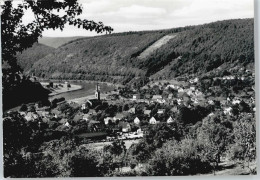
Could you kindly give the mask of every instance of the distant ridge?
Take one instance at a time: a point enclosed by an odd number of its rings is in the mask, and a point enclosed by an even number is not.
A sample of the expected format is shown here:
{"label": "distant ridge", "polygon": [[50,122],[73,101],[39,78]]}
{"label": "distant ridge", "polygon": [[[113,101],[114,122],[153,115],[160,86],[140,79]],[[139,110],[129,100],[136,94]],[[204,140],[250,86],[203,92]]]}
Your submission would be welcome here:
{"label": "distant ridge", "polygon": [[57,48],[64,44],[68,43],[69,42],[77,39],[84,38],[84,36],[75,36],[73,37],[43,37],[39,39],[39,43],[42,44],[55,48]]}
{"label": "distant ridge", "polygon": [[[91,37],[73,37],[79,39],[74,39],[65,38],[67,42],[57,48],[47,56],[36,60],[31,66],[28,72],[35,72],[38,77],[58,79],[93,80],[126,84],[147,78],[154,79],[171,79],[179,77],[187,77],[191,75],[199,77],[208,73],[219,74],[229,70],[233,66],[239,67],[252,68],[254,61],[254,19],[236,19],[234,20],[229,20],[213,22],[208,24],[163,30],[153,31],[127,32]],[[174,38],[165,39],[162,37],[167,37],[175,34]],[[160,39],[165,41],[161,43]]]}

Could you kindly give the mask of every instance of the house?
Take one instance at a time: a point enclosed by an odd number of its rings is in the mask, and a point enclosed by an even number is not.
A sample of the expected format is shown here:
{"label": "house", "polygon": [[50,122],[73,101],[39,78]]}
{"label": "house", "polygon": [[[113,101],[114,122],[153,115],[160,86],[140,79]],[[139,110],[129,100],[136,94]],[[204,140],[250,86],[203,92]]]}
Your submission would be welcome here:
{"label": "house", "polygon": [[127,122],[121,122],[120,121],[119,126],[122,127],[122,132],[125,132],[126,133],[131,131],[131,125]]}
{"label": "house", "polygon": [[192,80],[192,78],[189,82],[193,84],[194,83],[198,82],[198,78],[196,76],[196,78]]}
{"label": "house", "polygon": [[166,103],[166,100],[164,99],[159,100],[158,98],[157,102],[160,103]]}
{"label": "house", "polygon": [[106,126],[109,122],[109,119],[112,123],[114,120],[113,119],[115,118],[112,117],[106,117],[105,119],[104,117],[104,122]]}
{"label": "house", "polygon": [[33,121],[37,119],[38,118],[39,118],[38,114],[37,114],[33,112],[29,112],[23,117],[28,121]]}
{"label": "house", "polygon": [[25,116],[26,114],[26,112],[22,112],[24,111],[18,113],[22,116]]}
{"label": "house", "polygon": [[183,88],[179,88],[178,91],[178,93],[184,92],[184,89]]}
{"label": "house", "polygon": [[190,89],[186,91],[187,95],[191,96],[192,94],[193,96],[193,91]]}
{"label": "house", "polygon": [[134,120],[134,123],[138,125],[140,124],[140,121],[138,117],[137,116]]}
{"label": "house", "polygon": [[113,117],[114,122],[115,121],[118,120],[122,120],[126,115],[122,113],[117,113],[116,116]]}
{"label": "house", "polygon": [[157,113],[159,114],[163,114],[165,111],[165,109],[158,109]]}
{"label": "house", "polygon": [[141,99],[140,98],[140,94],[134,94],[133,96],[133,100]]}
{"label": "house", "polygon": [[210,117],[214,115],[214,114],[215,113],[211,113],[207,115]]}
{"label": "house", "polygon": [[68,120],[64,118],[60,120],[59,123],[61,124],[65,124]]}
{"label": "house", "polygon": [[169,94],[168,97],[169,101],[171,99],[173,99],[173,94]]}
{"label": "house", "polygon": [[184,101],[180,98],[178,99],[177,100],[178,105],[182,105],[180,104]]}
{"label": "house", "polygon": [[39,110],[35,111],[38,112],[36,113],[42,117],[49,117],[50,116],[50,112],[48,111],[37,111]]}
{"label": "house", "polygon": [[151,110],[144,110],[144,114],[149,116],[150,118]]}
{"label": "house", "polygon": [[70,125],[67,121],[64,125],[64,126],[69,127],[70,127]]}
{"label": "house", "polygon": [[195,91],[195,87],[190,87],[190,90]]}
{"label": "house", "polygon": [[87,121],[91,120],[89,119],[90,115],[88,114],[84,114],[83,118],[82,119],[86,121]]}
{"label": "house", "polygon": [[150,99],[151,98],[151,94],[148,93],[144,95],[145,99]]}
{"label": "house", "polygon": [[232,103],[233,105],[238,104],[241,102],[239,99],[233,99]]}
{"label": "house", "polygon": [[133,108],[135,107],[131,108],[127,111],[130,113],[135,114],[135,108]]}
{"label": "house", "polygon": [[142,134],[143,132],[140,127],[139,130],[138,128],[136,132],[138,133],[136,134]]}
{"label": "house", "polygon": [[82,103],[81,110],[85,110],[86,108],[86,104],[84,103],[83,105]]}
{"label": "house", "polygon": [[231,115],[232,108],[230,107],[224,109],[224,114],[227,115]]}
{"label": "house", "polygon": [[178,110],[177,106],[173,106],[175,107],[171,108],[172,113],[173,112],[177,112]]}
{"label": "house", "polygon": [[156,120],[153,116],[149,121],[150,124],[156,124],[160,122],[158,121],[156,121]]}
{"label": "house", "polygon": [[152,100],[157,100],[155,101],[162,100],[163,99],[161,95],[153,95]]}
{"label": "house", "polygon": [[213,100],[208,100],[208,104],[213,105],[215,104]]}
{"label": "house", "polygon": [[168,125],[169,124],[174,122],[175,121],[171,118],[173,117],[169,117],[167,120]]}
{"label": "house", "polygon": [[91,115],[96,115],[97,114],[95,110],[93,109],[89,109],[89,110],[88,114]]}

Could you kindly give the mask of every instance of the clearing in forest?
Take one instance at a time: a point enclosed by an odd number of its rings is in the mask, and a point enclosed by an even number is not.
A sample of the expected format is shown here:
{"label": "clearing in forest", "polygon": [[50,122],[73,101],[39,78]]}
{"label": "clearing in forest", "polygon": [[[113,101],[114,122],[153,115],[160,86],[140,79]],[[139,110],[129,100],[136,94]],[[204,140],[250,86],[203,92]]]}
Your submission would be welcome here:
{"label": "clearing in forest", "polygon": [[138,57],[139,59],[143,59],[150,55],[153,52],[157,49],[164,45],[165,44],[170,40],[177,36],[176,34],[172,34],[170,35],[166,35],[158,40],[142,52]]}

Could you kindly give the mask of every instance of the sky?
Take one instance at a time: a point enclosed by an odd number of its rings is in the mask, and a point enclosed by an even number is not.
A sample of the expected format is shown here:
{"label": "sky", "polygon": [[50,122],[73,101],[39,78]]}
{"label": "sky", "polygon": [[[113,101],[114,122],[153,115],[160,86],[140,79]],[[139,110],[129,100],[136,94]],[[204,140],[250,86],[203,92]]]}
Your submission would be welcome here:
{"label": "sky", "polygon": [[[79,17],[83,19],[93,20],[97,22],[101,21],[106,25],[111,26],[114,30],[114,32],[138,31],[145,30],[150,30],[167,29],[177,27],[181,27],[189,25],[195,25],[213,22],[215,21],[228,19],[249,18],[254,18],[254,0],[79,0],[79,2],[83,7],[83,12]],[[43,36],[54,37],[79,36],[93,36],[98,34],[67,25],[63,31],[57,30],[47,30],[43,32]],[[25,21],[29,21],[33,16],[29,12],[25,18]]]}

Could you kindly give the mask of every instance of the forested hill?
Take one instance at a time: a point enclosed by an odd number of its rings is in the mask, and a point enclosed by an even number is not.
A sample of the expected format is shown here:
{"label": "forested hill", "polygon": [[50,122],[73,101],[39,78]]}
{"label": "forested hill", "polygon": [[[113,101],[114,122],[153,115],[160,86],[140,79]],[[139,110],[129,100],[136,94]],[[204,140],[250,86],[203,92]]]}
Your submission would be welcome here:
{"label": "forested hill", "polygon": [[74,37],[43,37],[39,39],[39,43],[55,48],[57,48],[62,45],[67,43],[73,40],[83,38],[80,36],[76,36]]}
{"label": "forested hill", "polygon": [[[32,70],[36,69],[37,75],[51,78],[96,80],[127,83],[136,77],[160,77],[169,78],[194,74],[200,75],[210,71],[213,71],[220,66],[224,69],[228,69],[231,62],[236,61],[242,66],[253,64],[254,60],[253,19],[240,19],[238,20],[232,20],[220,21],[208,24],[167,30],[143,32],[131,32],[78,39],[57,48],[54,52],[34,63]],[[174,37],[167,41],[150,52],[144,57],[140,58],[140,54],[167,35]]]}
{"label": "forested hill", "polygon": [[20,66],[24,71],[25,72],[29,70],[36,61],[40,59],[53,52],[55,48],[50,47],[42,44],[36,43],[32,46],[32,47],[25,50],[21,53],[18,53],[17,56],[17,61]]}

